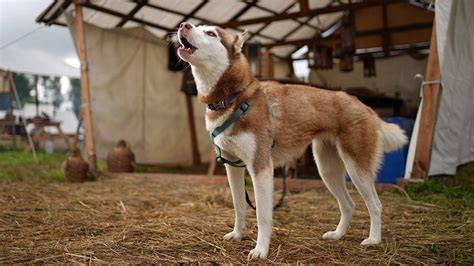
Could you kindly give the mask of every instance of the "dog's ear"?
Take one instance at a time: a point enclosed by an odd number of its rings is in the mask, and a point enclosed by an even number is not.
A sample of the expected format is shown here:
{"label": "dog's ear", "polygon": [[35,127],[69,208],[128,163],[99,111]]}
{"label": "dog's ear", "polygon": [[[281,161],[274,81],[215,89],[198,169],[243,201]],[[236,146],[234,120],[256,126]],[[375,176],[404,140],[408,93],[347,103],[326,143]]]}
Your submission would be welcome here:
{"label": "dog's ear", "polygon": [[249,37],[248,30],[245,29],[242,33],[240,33],[235,36],[234,47],[235,54],[237,54],[241,53],[242,49],[243,46],[245,42]]}

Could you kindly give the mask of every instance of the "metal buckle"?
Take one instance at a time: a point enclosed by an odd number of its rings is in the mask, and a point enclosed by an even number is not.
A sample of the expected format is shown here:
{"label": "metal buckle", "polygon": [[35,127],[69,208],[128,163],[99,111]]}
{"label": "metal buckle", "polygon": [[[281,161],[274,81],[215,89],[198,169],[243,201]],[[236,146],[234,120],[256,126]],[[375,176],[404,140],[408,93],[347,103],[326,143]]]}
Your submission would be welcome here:
{"label": "metal buckle", "polygon": [[221,102],[213,103],[214,108],[217,109],[222,109],[226,108],[225,102],[223,101],[219,101]]}

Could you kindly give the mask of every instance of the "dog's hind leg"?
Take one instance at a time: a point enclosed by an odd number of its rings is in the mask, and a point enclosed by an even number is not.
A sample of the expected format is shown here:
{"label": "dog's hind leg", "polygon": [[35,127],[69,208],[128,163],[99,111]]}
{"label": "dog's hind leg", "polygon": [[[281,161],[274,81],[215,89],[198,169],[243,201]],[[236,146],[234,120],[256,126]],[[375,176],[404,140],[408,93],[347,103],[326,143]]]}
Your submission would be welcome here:
{"label": "dog's hind leg", "polygon": [[[369,162],[362,160],[364,155],[351,155],[347,151],[352,151],[356,150],[339,145],[338,150],[341,157],[351,178],[353,183],[364,200],[369,212],[370,218],[370,230],[369,237],[362,241],[360,245],[372,245],[381,243],[381,220],[382,206],[375,188],[375,178],[376,170],[379,164],[381,150],[381,146],[376,144],[372,150],[367,144],[366,150],[358,149],[366,155],[369,154],[371,156],[364,158],[369,160]],[[349,145],[362,145],[356,141]]]}
{"label": "dog's hind leg", "polygon": [[234,208],[235,214],[235,220],[234,227],[233,231],[225,235],[224,238],[226,240],[240,240],[244,237],[245,233],[246,204],[245,199],[245,182],[244,178],[245,172],[245,168],[235,167],[225,164],[226,171],[230,188],[231,190]]}
{"label": "dog's hind leg", "polygon": [[341,214],[339,223],[335,231],[329,231],[322,235],[324,239],[339,239],[344,236],[347,231],[350,221],[354,211],[355,205],[347,190],[345,182],[345,169],[344,164],[340,157],[334,144],[322,141],[314,140],[313,143],[313,152],[320,176],[329,190],[336,199],[338,203]]}

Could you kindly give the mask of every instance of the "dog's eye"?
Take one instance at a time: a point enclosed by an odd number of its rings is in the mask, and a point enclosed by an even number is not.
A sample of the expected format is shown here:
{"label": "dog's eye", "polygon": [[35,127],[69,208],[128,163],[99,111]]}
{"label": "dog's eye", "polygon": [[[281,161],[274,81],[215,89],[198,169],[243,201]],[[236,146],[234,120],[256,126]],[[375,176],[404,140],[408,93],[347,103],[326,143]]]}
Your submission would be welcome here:
{"label": "dog's eye", "polygon": [[205,33],[209,36],[214,37],[216,37],[216,34],[214,32],[210,31],[206,31]]}

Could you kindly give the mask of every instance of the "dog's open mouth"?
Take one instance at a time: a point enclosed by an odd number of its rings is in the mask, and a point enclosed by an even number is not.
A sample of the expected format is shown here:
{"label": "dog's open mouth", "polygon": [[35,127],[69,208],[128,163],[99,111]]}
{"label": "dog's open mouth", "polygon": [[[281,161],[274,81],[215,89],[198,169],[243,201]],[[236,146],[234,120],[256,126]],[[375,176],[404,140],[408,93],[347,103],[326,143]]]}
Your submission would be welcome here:
{"label": "dog's open mouth", "polygon": [[181,46],[179,49],[182,50],[182,51],[190,54],[194,53],[197,48],[190,43],[186,38],[182,37],[179,38]]}

